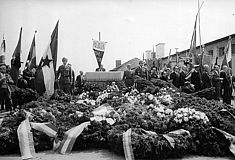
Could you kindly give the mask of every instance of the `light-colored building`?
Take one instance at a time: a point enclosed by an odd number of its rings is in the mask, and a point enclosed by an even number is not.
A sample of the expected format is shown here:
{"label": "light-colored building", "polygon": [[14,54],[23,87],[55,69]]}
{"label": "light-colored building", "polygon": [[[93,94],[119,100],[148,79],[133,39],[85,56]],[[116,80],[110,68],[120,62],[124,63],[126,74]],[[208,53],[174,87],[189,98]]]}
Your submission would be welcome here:
{"label": "light-colored building", "polygon": [[[216,61],[217,54],[218,56],[217,63],[218,65],[222,65],[223,57],[224,59],[225,50],[226,46],[227,46],[229,41],[229,37],[231,37],[231,44],[232,62],[232,67],[233,75],[235,75],[235,34],[234,34],[227,36],[204,44],[201,46],[204,46],[204,51],[205,51],[203,64],[207,64],[213,67]],[[186,57],[186,53],[189,53],[189,49],[179,52],[178,53],[179,59],[181,58],[179,57]],[[176,65],[176,54],[174,54],[170,56],[172,61],[171,66],[172,67]],[[168,56],[166,57],[161,58],[163,66],[166,64],[168,64]],[[199,54],[200,52],[200,46],[197,46],[196,49],[196,53]],[[180,60],[181,61],[177,64],[181,66],[184,64],[183,60]]]}
{"label": "light-colored building", "polygon": [[160,43],[156,45],[156,58],[160,58],[164,57],[165,53],[165,43]]}

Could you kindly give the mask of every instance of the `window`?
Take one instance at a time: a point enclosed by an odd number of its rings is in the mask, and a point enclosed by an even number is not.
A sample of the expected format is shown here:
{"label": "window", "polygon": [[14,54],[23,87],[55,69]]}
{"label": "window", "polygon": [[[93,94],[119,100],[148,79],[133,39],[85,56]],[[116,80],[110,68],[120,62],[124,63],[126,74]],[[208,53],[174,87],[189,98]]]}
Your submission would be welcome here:
{"label": "window", "polygon": [[232,54],[235,54],[235,44],[232,44]]}
{"label": "window", "polygon": [[213,56],[213,50],[209,50],[208,53],[209,56]]}
{"label": "window", "polygon": [[219,57],[220,57],[224,55],[224,47],[220,47],[222,48],[219,48]]}

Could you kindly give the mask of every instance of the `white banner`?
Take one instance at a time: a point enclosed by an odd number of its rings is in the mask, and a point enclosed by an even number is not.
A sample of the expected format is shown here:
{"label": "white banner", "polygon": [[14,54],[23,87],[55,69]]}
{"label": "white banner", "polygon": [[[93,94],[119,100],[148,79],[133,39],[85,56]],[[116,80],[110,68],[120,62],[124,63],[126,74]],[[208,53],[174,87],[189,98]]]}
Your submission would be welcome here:
{"label": "white banner", "polygon": [[93,48],[94,50],[103,51],[104,53],[105,50],[106,42],[95,40],[93,40]]}

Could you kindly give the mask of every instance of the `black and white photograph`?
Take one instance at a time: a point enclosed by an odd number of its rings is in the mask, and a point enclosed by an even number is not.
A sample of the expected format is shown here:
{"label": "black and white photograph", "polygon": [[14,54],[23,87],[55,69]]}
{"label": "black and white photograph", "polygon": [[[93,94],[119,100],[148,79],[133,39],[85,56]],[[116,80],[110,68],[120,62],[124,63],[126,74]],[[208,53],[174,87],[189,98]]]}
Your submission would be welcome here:
{"label": "black and white photograph", "polygon": [[0,0],[0,160],[50,160],[54,159],[63,160],[207,160],[230,160],[235,159],[235,9],[235,0]]}

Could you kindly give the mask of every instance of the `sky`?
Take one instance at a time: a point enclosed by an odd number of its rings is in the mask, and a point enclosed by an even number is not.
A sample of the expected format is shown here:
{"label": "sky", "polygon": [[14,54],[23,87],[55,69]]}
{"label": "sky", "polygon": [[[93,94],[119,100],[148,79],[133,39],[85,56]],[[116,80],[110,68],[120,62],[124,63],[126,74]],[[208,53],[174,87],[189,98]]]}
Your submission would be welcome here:
{"label": "sky", "polygon": [[[87,72],[95,70],[98,65],[92,47],[92,39],[98,39],[99,32],[101,32],[101,40],[107,42],[106,48],[102,62],[107,71],[115,67],[115,61],[120,59],[123,63],[135,57],[142,58],[143,52],[147,50],[152,50],[154,45],[161,43],[165,43],[165,55],[168,56],[170,48],[175,53],[175,48],[179,48],[178,52],[189,48],[193,30],[194,23],[198,8],[198,0],[101,0],[97,1],[93,0],[7,0],[0,0],[0,41],[2,41],[2,36],[4,32],[7,48],[6,59],[6,63],[10,65],[10,60],[16,46],[19,37],[20,27],[23,26],[22,39],[22,60],[24,63],[27,57],[35,30],[37,30],[36,39],[36,47],[37,61],[38,63],[45,50],[57,21],[59,18],[59,30],[58,51],[57,68],[61,63],[62,57],[67,57],[77,75],[80,70]],[[200,14],[201,44],[206,43],[235,33],[235,0],[205,0],[201,10]],[[199,45],[199,40],[196,44]]]}

